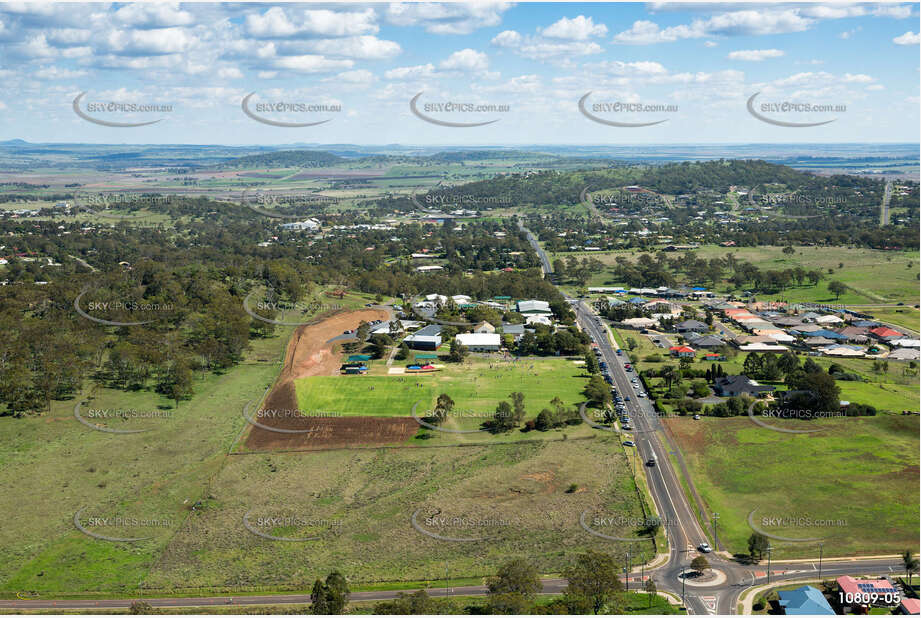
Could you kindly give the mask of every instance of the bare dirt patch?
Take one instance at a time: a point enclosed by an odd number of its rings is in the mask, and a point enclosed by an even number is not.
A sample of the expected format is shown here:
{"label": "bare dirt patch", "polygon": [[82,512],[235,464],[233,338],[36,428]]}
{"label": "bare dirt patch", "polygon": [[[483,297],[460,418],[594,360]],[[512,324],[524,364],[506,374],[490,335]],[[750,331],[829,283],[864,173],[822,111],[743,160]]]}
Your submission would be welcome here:
{"label": "bare dirt patch", "polygon": [[[339,448],[357,445],[368,446],[394,444],[411,438],[419,430],[419,425],[410,417],[299,417],[293,414],[266,414],[257,416],[260,424],[278,429],[311,431],[302,433],[286,433],[251,427],[244,446],[251,450],[302,450]],[[336,375],[341,362],[341,342],[328,342],[346,330],[356,328],[361,321],[386,320],[390,317],[387,311],[375,309],[365,309],[335,314],[317,323],[298,327],[289,342],[282,371],[261,409],[275,411],[294,411],[299,409],[293,380],[306,377]]]}

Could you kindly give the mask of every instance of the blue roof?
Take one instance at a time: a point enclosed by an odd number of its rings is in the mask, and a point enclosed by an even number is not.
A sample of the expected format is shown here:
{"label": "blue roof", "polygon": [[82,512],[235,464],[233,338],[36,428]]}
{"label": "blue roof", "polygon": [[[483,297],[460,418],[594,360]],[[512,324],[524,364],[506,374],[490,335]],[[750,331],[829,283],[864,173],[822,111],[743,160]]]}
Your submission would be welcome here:
{"label": "blue roof", "polygon": [[626,301],[635,304],[645,304],[646,301],[642,298],[638,297],[634,297]]}
{"label": "blue roof", "polygon": [[847,340],[848,337],[827,329],[823,329],[810,333],[811,336],[820,336],[825,337],[831,339],[836,339]]}
{"label": "blue roof", "polygon": [[779,605],[784,608],[785,615],[835,615],[835,611],[831,607],[822,593],[817,589],[811,586],[804,586],[794,590],[781,591],[778,593],[779,599]]}
{"label": "blue roof", "polygon": [[694,291],[706,291],[706,288],[704,287],[696,286],[691,288]]}

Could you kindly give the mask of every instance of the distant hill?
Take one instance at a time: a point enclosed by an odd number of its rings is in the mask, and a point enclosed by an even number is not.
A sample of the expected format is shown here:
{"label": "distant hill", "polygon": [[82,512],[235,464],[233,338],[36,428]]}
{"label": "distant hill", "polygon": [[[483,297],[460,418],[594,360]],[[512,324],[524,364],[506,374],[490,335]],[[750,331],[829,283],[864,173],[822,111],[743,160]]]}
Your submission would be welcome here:
{"label": "distant hill", "polygon": [[314,151],[294,150],[292,151],[283,151],[244,156],[226,161],[220,167],[237,169],[246,168],[269,168],[302,167],[309,168],[333,166],[346,162],[345,158],[323,151]]}

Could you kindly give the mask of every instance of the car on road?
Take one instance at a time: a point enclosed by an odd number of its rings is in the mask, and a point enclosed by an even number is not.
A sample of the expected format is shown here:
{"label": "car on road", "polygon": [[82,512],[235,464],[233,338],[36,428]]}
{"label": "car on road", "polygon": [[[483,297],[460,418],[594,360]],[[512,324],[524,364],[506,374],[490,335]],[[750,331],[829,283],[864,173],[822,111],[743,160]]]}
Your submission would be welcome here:
{"label": "car on road", "polygon": [[630,401],[630,397],[629,396],[625,396],[624,399],[626,401]]}
{"label": "car on road", "polygon": [[701,418],[702,417],[698,414],[695,414],[693,417],[694,420],[700,420]]}
{"label": "car on road", "polygon": [[623,444],[624,446],[633,447],[635,446],[635,443],[632,441],[627,440],[629,441],[624,441]]}
{"label": "car on road", "polygon": [[618,349],[617,348],[616,353],[618,356],[622,356],[622,349]]}
{"label": "car on road", "polygon": [[647,466],[652,467],[656,466],[657,460],[656,456],[654,454],[647,460],[646,464]]}
{"label": "car on road", "polygon": [[645,396],[647,395],[643,392],[639,392],[638,395],[638,397],[643,398],[647,397]]}
{"label": "car on road", "polygon": [[712,549],[707,542],[703,542],[697,546],[697,548],[700,552],[705,553],[709,553],[713,550]]}

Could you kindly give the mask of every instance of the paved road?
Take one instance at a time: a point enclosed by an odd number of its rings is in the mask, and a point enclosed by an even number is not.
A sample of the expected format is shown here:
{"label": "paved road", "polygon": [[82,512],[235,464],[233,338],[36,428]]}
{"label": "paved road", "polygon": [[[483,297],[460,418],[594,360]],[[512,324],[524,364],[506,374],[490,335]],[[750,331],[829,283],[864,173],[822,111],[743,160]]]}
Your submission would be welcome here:
{"label": "paved road", "polygon": [[[668,560],[664,565],[646,570],[660,589],[683,597],[689,614],[735,614],[741,593],[750,588],[768,583],[819,577],[818,561],[774,562],[769,576],[766,561],[756,565],[749,565],[714,554],[707,555],[712,568],[725,574],[725,580],[711,587],[687,586],[683,592],[680,575],[697,554],[695,546],[707,539],[685,495],[669,457],[668,442],[664,437],[661,422],[648,399],[637,399],[630,379],[635,374],[626,372],[623,365],[630,360],[625,350],[618,357],[601,322],[581,300],[573,304],[580,325],[597,343],[619,392],[631,398],[626,404],[634,428],[633,440],[636,444],[636,466],[644,471],[658,515],[662,518],[668,541]],[[213,605],[258,605],[301,604],[310,603],[309,594],[302,594],[223,597],[144,599],[154,607],[199,607]],[[825,580],[839,575],[892,575],[905,573],[899,559],[856,560],[852,558],[823,561],[821,575]],[[33,609],[122,608],[130,606],[131,599],[85,600],[0,600],[0,609]],[[437,588],[428,589],[432,596],[472,596],[485,594],[484,586],[461,586],[447,589]],[[355,601],[375,601],[393,599],[400,592],[413,592],[409,590],[384,590],[352,593],[349,599]],[[561,593],[566,583],[563,579],[545,579],[543,593]],[[522,227],[540,256],[546,274],[552,272],[547,257],[529,231]],[[656,466],[643,465],[654,453],[657,460]]]}
{"label": "paved road", "polygon": [[[582,300],[569,299],[576,313],[579,324],[597,344],[612,376],[615,386],[622,395],[631,397],[625,404],[635,431],[631,432],[637,453],[636,465],[644,471],[651,494],[668,539],[668,560],[663,566],[645,570],[655,581],[659,589],[684,597],[688,612],[692,614],[736,614],[740,596],[747,589],[777,581],[819,578],[818,561],[776,562],[771,564],[770,581],[766,561],[756,564],[747,564],[712,553],[707,556],[711,566],[725,574],[725,582],[710,587],[686,586],[683,592],[680,575],[698,553],[695,547],[707,539],[684,492],[669,456],[669,442],[665,437],[661,422],[648,398],[637,398],[630,380],[636,373],[625,371],[624,364],[631,361],[627,350],[618,356],[608,337],[602,322]],[[840,575],[887,575],[904,572],[901,561],[895,558],[874,560],[837,559],[823,561],[821,574],[824,579]],[[534,239],[533,245],[549,273],[549,259]],[[653,454],[657,460],[656,466],[643,465]],[[719,331],[729,335],[724,325],[718,324]],[[534,235],[522,227],[531,240]]]}
{"label": "paved road", "polygon": [[890,224],[890,218],[889,205],[891,200],[893,185],[892,180],[887,180],[885,185],[884,194],[881,206],[881,216],[880,225],[885,226]]}
{"label": "paved road", "polygon": [[524,227],[522,222],[519,220],[518,224],[520,229],[525,233],[529,243],[538,255],[541,262],[542,270],[546,278],[553,275],[553,270],[552,265],[545,251],[541,248],[537,239],[531,231]]}

